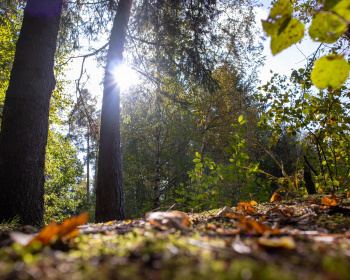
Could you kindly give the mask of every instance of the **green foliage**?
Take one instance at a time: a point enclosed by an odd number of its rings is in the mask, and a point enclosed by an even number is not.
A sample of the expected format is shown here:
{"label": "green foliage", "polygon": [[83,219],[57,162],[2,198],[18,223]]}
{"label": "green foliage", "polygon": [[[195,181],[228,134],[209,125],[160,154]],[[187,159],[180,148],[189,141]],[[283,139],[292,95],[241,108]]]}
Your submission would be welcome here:
{"label": "green foliage", "polygon": [[76,214],[81,206],[84,189],[78,189],[76,188],[82,175],[82,166],[80,160],[76,157],[77,151],[72,145],[69,139],[67,139],[61,134],[50,131],[49,133],[46,157],[45,174],[46,179],[45,184],[45,224],[53,220],[60,221],[73,215]]}
{"label": "green foliage", "polygon": [[[258,201],[265,201],[269,196],[269,185],[268,181],[262,178],[258,177],[258,173],[265,173],[259,169],[259,164],[251,161],[249,156],[246,152],[248,149],[246,142],[242,137],[247,131],[243,128],[247,122],[241,115],[238,119],[238,125],[232,125],[234,131],[231,135],[231,140],[230,147],[226,150],[232,155],[229,159],[229,163],[223,164],[217,164],[211,159],[207,157],[203,157],[196,151],[196,157],[193,161],[195,165],[194,169],[188,172],[191,181],[186,185],[175,192],[181,196],[175,200],[182,204],[189,205],[191,209],[209,209],[225,205],[232,204],[241,200],[247,200],[253,198]],[[223,183],[228,182],[232,189],[227,189],[227,185]]]}
{"label": "green foliage", "polygon": [[4,102],[6,90],[7,90],[10,74],[15,53],[16,42],[18,38],[19,31],[21,26],[22,14],[21,10],[14,9],[13,13],[8,12],[0,13],[0,107],[2,108]]}
{"label": "green foliage", "polygon": [[[309,34],[313,40],[325,43],[334,43],[343,35],[350,23],[350,5],[348,0],[341,1],[323,1],[323,9],[315,9],[311,26],[309,28]],[[262,22],[264,30],[266,31],[267,35],[271,36],[271,50],[274,55],[303,38],[304,29],[303,24],[296,19],[292,17],[293,9],[288,0],[279,0],[274,5],[267,20]],[[345,82],[349,74],[349,65],[341,56],[333,55],[322,58],[315,63],[315,69],[312,73],[312,81],[319,89],[323,89],[327,87],[338,88]],[[296,10],[301,10],[303,5],[295,3]],[[308,3],[308,8],[303,7],[306,11],[311,12],[311,5]]]}
{"label": "green foliage", "polygon": [[316,184],[316,187],[321,191],[326,189],[334,191],[340,189],[345,190],[350,179],[348,171],[350,166],[350,163],[348,154],[350,149],[349,142],[350,138],[348,133],[349,129],[349,92],[347,88],[343,86],[335,90],[321,91],[317,93],[311,91],[311,68],[294,70],[290,79],[276,75],[265,85],[261,88],[266,92],[260,95],[260,100],[270,105],[266,112],[262,114],[261,126],[272,132],[272,141],[276,143],[284,131],[291,137],[298,137],[295,142],[303,150],[299,157],[304,157],[313,166]]}

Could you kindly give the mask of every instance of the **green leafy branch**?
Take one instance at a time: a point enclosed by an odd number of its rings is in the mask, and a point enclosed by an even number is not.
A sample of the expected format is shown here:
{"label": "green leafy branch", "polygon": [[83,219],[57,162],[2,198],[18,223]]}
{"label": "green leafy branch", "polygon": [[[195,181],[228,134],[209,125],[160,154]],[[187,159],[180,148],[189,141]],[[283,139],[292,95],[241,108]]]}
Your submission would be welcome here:
{"label": "green leafy branch", "polygon": [[[274,5],[267,20],[262,20],[263,29],[271,38],[271,51],[274,56],[293,44],[301,40],[304,36],[304,25],[297,19],[292,17],[293,7],[288,0],[279,0]],[[350,22],[350,1],[347,0],[337,1],[326,0],[322,10],[315,11],[311,25],[309,28],[309,35],[315,41],[325,43],[334,43],[342,36],[347,29]],[[341,54],[332,54],[322,57],[315,62],[314,67],[311,73],[311,81],[317,88],[322,89],[329,87],[333,89],[337,89],[345,82],[349,75],[350,68],[349,63],[345,60]]]}

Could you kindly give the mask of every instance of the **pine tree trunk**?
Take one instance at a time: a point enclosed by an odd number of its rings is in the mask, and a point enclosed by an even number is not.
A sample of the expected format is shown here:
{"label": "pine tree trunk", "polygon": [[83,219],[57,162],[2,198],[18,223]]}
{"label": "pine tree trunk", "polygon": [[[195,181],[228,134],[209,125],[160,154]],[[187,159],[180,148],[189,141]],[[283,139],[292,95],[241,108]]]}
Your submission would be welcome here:
{"label": "pine tree trunk", "polygon": [[96,222],[102,222],[125,219],[125,211],[123,193],[121,162],[120,135],[120,88],[116,83],[112,71],[114,67],[122,64],[124,45],[126,34],[126,30],[130,14],[132,4],[132,0],[120,0],[118,6],[112,29],[107,58],[107,64],[105,72],[103,99],[101,117],[100,145],[99,152],[96,198],[96,211],[95,216]]}
{"label": "pine tree trunk", "polygon": [[50,98],[55,87],[55,80],[53,71],[54,57],[62,7],[62,0],[45,1],[37,0],[28,0],[24,13],[23,21],[19,37],[16,46],[16,52],[8,88],[5,99],[0,138],[0,221],[13,219],[16,215],[20,218],[20,222],[24,224],[39,225],[43,223],[44,205],[44,178],[45,152],[47,142]]}
{"label": "pine tree trunk", "polygon": [[86,185],[87,201],[87,205],[89,209],[90,203],[90,131],[88,128],[87,137],[87,180]]}

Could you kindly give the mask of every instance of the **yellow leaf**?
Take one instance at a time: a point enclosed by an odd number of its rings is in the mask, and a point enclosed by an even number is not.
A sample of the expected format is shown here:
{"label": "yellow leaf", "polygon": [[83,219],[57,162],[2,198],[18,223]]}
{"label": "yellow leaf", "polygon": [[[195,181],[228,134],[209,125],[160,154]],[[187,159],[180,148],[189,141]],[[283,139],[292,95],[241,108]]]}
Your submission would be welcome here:
{"label": "yellow leaf", "polygon": [[281,196],[277,193],[279,192],[274,192],[273,196],[271,197],[270,202],[277,202],[282,200]]}

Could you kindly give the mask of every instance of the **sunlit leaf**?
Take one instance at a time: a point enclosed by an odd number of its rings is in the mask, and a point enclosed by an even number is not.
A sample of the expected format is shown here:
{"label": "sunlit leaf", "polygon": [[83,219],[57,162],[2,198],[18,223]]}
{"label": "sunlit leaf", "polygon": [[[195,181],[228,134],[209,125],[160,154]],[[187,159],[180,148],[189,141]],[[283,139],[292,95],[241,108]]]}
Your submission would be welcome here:
{"label": "sunlit leaf", "polygon": [[277,193],[279,192],[274,192],[273,196],[271,197],[270,202],[277,202],[282,200],[281,196]]}
{"label": "sunlit leaf", "polygon": [[320,13],[316,13],[314,17],[311,25],[309,29],[309,35],[314,41],[318,41],[326,43],[332,43],[338,40],[338,38],[347,30],[347,25],[337,16],[329,12],[324,12]]}
{"label": "sunlit leaf", "polygon": [[275,55],[302,39],[304,35],[304,25],[298,20],[292,17],[288,22],[288,24],[283,28],[286,21],[282,19],[279,19],[274,22],[266,21],[262,21],[264,30],[271,36],[271,50],[273,55]]}
{"label": "sunlit leaf", "polygon": [[333,11],[339,15],[346,21],[349,23],[350,23],[350,1],[346,0],[342,0],[344,1],[340,1],[337,5],[335,5],[332,10]]}
{"label": "sunlit leaf", "polygon": [[241,115],[240,117],[239,115],[238,122],[242,122],[243,118],[243,115]]}
{"label": "sunlit leaf", "polygon": [[241,202],[237,205],[236,210],[236,211],[240,213],[251,214],[259,214],[250,203],[246,202]]}
{"label": "sunlit leaf", "polygon": [[314,85],[320,89],[326,88],[330,86],[333,89],[339,88],[346,80],[348,78],[349,74],[350,67],[347,61],[341,56],[332,54],[327,56],[322,57],[315,62],[314,70],[313,68],[311,75],[311,79]]}
{"label": "sunlit leaf", "polygon": [[289,0],[280,0],[276,2],[270,12],[270,18],[274,19],[282,17],[288,17],[292,15],[293,9],[293,8],[290,3]]}

